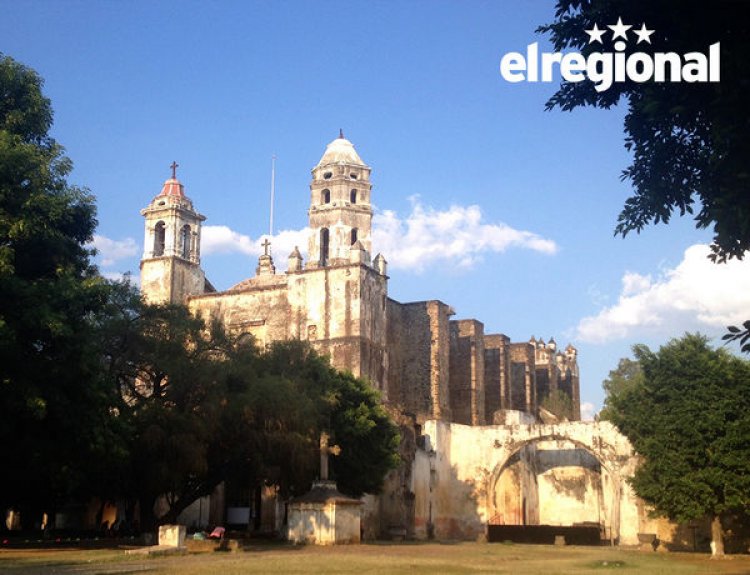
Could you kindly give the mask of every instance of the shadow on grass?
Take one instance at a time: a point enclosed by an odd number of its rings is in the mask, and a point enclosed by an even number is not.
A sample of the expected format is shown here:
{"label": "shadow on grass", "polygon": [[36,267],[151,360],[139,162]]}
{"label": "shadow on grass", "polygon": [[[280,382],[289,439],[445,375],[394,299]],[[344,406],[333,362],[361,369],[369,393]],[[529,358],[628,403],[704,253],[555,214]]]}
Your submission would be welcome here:
{"label": "shadow on grass", "polygon": [[624,561],[618,560],[600,560],[585,565],[590,568],[597,569],[619,569],[627,567],[631,567]]}

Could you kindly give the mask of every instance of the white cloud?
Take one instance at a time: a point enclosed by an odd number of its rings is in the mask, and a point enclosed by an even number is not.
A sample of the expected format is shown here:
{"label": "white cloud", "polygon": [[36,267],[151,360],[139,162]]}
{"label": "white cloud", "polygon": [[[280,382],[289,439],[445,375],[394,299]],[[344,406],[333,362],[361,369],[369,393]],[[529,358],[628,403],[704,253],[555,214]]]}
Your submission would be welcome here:
{"label": "white cloud", "polygon": [[[402,219],[393,211],[388,210],[376,214],[373,219],[372,243],[374,252],[383,254],[392,268],[420,271],[429,266],[442,261],[451,261],[465,267],[472,267],[486,253],[500,253],[514,247],[526,248],[546,254],[555,254],[558,248],[555,242],[528,231],[520,231],[503,224],[493,224],[483,223],[481,209],[477,206],[453,206],[443,211],[423,206],[415,197],[410,215]],[[226,226],[203,226],[201,255],[240,253],[257,257],[262,252],[261,243],[268,235],[263,235],[254,240],[249,236],[235,231]],[[284,267],[287,256],[297,245],[305,257],[309,228],[298,230],[287,230],[277,233],[271,240],[277,267]]]}
{"label": "white cloud", "polygon": [[242,253],[250,255],[254,255],[258,253],[260,248],[255,246],[253,242],[249,236],[234,231],[227,226],[221,225],[207,225],[202,227],[201,244],[201,255],[236,253]]}
{"label": "white cloud", "polygon": [[123,240],[114,240],[98,234],[94,235],[92,245],[98,251],[97,256],[103,266],[112,266],[116,261],[135,256],[138,253],[139,249],[134,239],[130,238],[126,238]]}
{"label": "white cloud", "polygon": [[[265,234],[254,240],[250,236],[234,231],[228,227],[221,225],[213,226],[209,225],[202,228],[201,255],[205,256],[213,254],[222,254],[239,253],[257,257],[262,253],[261,243],[270,236]],[[308,233],[308,227],[300,230],[284,230],[270,237],[272,252],[276,261],[276,265],[285,264],[287,257],[297,245],[302,253],[306,252]]]}
{"label": "white cloud", "polygon": [[583,402],[580,407],[581,419],[583,421],[593,421],[595,413],[595,407],[593,403],[589,402]]}
{"label": "white cloud", "polygon": [[471,267],[486,253],[501,253],[512,247],[525,248],[547,254],[554,254],[558,248],[554,241],[542,237],[532,232],[517,230],[502,223],[496,224],[482,223],[481,209],[477,205],[465,206],[454,205],[444,211],[424,206],[414,197],[411,213],[402,220],[394,211],[388,210],[376,214],[373,220],[373,244],[375,251],[383,253],[393,268],[407,268],[417,271],[441,261],[450,261],[465,267]]}
{"label": "white cloud", "polygon": [[598,343],[650,334],[677,335],[689,330],[719,331],[731,324],[740,323],[750,317],[750,261],[732,260],[725,264],[714,264],[707,257],[710,251],[707,245],[698,244],[692,246],[685,251],[682,262],[674,268],[663,271],[657,278],[627,271],[622,278],[622,290],[617,303],[601,310],[597,315],[583,318],[577,326],[577,340]]}

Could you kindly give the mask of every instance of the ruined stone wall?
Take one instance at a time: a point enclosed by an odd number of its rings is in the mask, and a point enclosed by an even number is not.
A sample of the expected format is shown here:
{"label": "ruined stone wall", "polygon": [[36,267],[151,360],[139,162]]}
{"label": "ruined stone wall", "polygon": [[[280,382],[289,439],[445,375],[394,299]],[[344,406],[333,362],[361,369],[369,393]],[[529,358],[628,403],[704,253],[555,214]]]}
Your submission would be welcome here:
{"label": "ruined stone wall", "polygon": [[569,370],[559,373],[558,382],[557,386],[559,390],[569,396],[572,401],[573,395],[572,377]]}
{"label": "ruined stone wall", "polygon": [[558,362],[561,367],[561,371],[559,387],[563,391],[571,398],[573,406],[573,415],[572,420],[581,420],[580,409],[580,383],[577,362],[573,359],[566,358]]}
{"label": "ruined stone wall", "polygon": [[510,343],[510,360],[511,364],[510,373],[510,402],[509,409],[525,411],[532,413],[536,412],[537,405],[535,355],[534,347],[528,343]]}
{"label": "ruined stone wall", "polygon": [[581,419],[580,383],[580,380],[578,375],[577,366],[575,372],[570,374],[570,386],[573,404],[573,410],[574,420],[580,421]]}
{"label": "ruined stone wall", "polygon": [[[599,521],[622,544],[637,544],[639,528],[638,502],[626,480],[634,471],[637,461],[629,442],[609,422],[569,423],[550,425],[469,426],[430,420],[422,428],[434,452],[428,478],[423,465],[415,467],[414,490],[417,501],[427,497],[429,506],[436,539],[474,539],[483,532],[488,521],[505,510],[530,523],[553,523],[569,525],[579,519]],[[517,473],[502,474],[517,462]]]}
{"label": "ruined stone wall", "polygon": [[485,383],[485,421],[489,424],[494,423],[494,414],[499,410],[508,409],[510,404],[510,389],[509,385],[510,379],[510,340],[507,336],[500,334],[493,334],[484,336],[485,351],[484,358],[485,371],[484,375]]}
{"label": "ruined stone wall", "polygon": [[404,304],[388,299],[388,313],[387,337],[389,354],[389,400],[407,412],[424,414],[429,413],[430,397],[429,391],[430,359],[429,318],[424,307],[424,302]]}
{"label": "ruined stone wall", "polygon": [[575,444],[561,440],[540,441],[536,445],[536,465],[538,488],[538,495],[540,503],[539,523],[546,525],[568,525],[587,522],[602,524],[611,503],[604,500],[602,489],[603,482],[602,467],[598,460],[587,450],[578,448]]}
{"label": "ruined stone wall", "polygon": [[556,381],[553,374],[549,368],[549,366],[537,364],[535,369],[536,389],[537,396],[540,403],[545,399],[556,386]]}
{"label": "ruined stone wall", "polygon": [[[434,528],[430,495],[431,490],[435,488],[435,476],[432,457],[430,456],[431,446],[423,443],[421,449],[417,449],[414,456],[410,490],[414,498],[414,518],[413,535],[417,540],[432,539],[434,535]],[[427,482],[427,489],[417,489],[417,483],[422,479]]]}
{"label": "ruined stone wall", "polygon": [[536,445],[527,445],[511,456],[502,468],[494,484],[490,484],[488,492],[488,507],[492,514],[488,521],[493,524],[508,525],[534,525],[539,524],[539,501],[537,484],[536,461]]}
{"label": "ruined stone wall", "polygon": [[426,419],[447,417],[450,412],[449,403],[449,331],[448,327],[450,308],[438,300],[403,304],[388,300],[388,321],[389,383],[389,398],[403,407],[405,412],[413,414],[420,424]]}
{"label": "ruined stone wall", "polygon": [[469,425],[483,425],[485,420],[484,355],[484,343],[483,324],[475,320],[451,320],[450,325],[450,375],[449,379],[450,391],[450,404],[452,416],[452,421]]}
{"label": "ruined stone wall", "polygon": [[451,420],[452,416],[450,404],[450,317],[455,312],[447,305],[437,300],[433,300],[428,303],[428,312],[430,316],[430,330],[432,338],[431,345],[431,369],[430,384],[433,403],[433,418]]}
{"label": "ruined stone wall", "polygon": [[417,523],[415,512],[417,499],[414,492],[414,464],[416,460],[417,440],[413,418],[396,413],[391,413],[393,419],[398,426],[400,435],[399,454],[403,463],[397,468],[389,472],[384,479],[381,493],[374,499],[377,506],[369,506],[365,528],[369,533],[377,533],[378,537],[387,539],[395,536],[413,538]]}

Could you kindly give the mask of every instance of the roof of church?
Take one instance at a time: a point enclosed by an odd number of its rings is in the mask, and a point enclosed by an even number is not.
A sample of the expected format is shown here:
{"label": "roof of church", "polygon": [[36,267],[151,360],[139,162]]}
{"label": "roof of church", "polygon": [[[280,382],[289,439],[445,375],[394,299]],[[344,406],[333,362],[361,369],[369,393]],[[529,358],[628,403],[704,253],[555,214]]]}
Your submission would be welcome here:
{"label": "roof of church", "polygon": [[184,187],[179,180],[173,177],[165,181],[165,182],[159,196],[175,197],[184,198],[186,197],[184,193]]}
{"label": "roof of church", "polygon": [[352,143],[341,135],[326,146],[325,152],[317,165],[320,166],[343,163],[344,164],[364,166],[366,165],[358,155]]}

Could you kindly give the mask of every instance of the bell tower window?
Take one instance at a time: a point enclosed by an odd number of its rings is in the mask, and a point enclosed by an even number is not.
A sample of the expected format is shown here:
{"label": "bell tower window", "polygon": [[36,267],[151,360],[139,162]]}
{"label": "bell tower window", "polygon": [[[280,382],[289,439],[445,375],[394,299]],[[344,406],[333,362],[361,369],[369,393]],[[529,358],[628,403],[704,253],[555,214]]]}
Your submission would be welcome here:
{"label": "bell tower window", "polygon": [[321,197],[321,203],[324,204],[329,204],[331,200],[330,195],[330,190],[326,189],[325,188],[322,192]]}
{"label": "bell tower window", "polygon": [[357,228],[352,228],[351,233],[351,245],[355,244],[357,242],[358,238],[358,232]]}
{"label": "bell tower window", "polygon": [[189,259],[191,251],[191,230],[189,225],[184,225],[181,232],[181,244],[182,248],[181,253],[183,259]]}
{"label": "bell tower window", "polygon": [[165,244],[165,224],[163,221],[159,221],[155,226],[154,235],[154,244],[153,253],[154,257],[164,256]]}
{"label": "bell tower window", "polygon": [[356,189],[352,189],[350,193],[350,203],[352,204],[356,204],[357,202],[357,191]]}
{"label": "bell tower window", "polygon": [[328,263],[329,257],[329,228],[322,228],[320,232],[320,265],[325,267]]}

